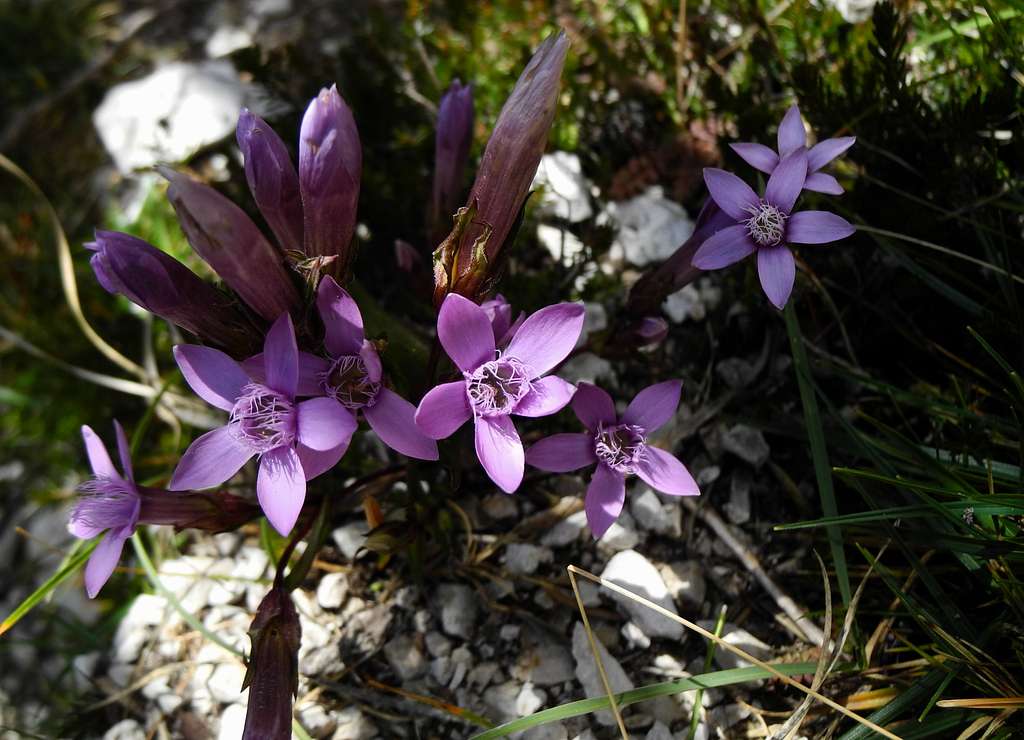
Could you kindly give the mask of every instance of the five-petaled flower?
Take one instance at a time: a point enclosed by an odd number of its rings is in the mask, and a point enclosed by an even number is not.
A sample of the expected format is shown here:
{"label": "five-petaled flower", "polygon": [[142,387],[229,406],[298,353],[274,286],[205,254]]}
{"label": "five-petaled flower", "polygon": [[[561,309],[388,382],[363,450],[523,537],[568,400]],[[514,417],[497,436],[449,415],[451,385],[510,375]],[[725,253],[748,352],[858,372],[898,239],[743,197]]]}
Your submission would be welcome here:
{"label": "five-petaled flower", "polygon": [[123,474],[117,472],[102,441],[89,426],[82,426],[82,433],[86,451],[94,477],[79,487],[79,496],[70,518],[68,529],[76,538],[89,539],[106,531],[105,535],[91,554],[85,570],[85,584],[89,598],[94,598],[109,578],[117,564],[125,542],[134,532],[140,518],[141,498],[135,482],[127,438],[121,425],[115,420],[114,426]]}
{"label": "five-petaled flower", "polygon": [[504,492],[513,493],[522,481],[524,470],[524,450],[510,414],[537,418],[555,413],[571,401],[575,387],[558,377],[544,375],[564,360],[572,350],[582,330],[585,309],[579,304],[565,303],[547,306],[526,318],[501,352],[496,349],[495,334],[491,321],[483,308],[458,294],[448,294],[439,313],[437,329],[440,342],[463,376],[461,380],[438,385],[425,395],[416,411],[415,422],[432,439],[449,437],[470,418],[474,420],[476,453],[487,474]]}
{"label": "five-petaled flower", "polygon": [[283,535],[290,533],[304,503],[307,481],[332,468],[344,454],[356,425],[354,417],[335,398],[319,397],[296,403],[299,380],[299,355],[292,321],[286,313],[276,320],[265,338],[262,375],[256,380],[228,355],[211,348],[193,345],[174,346],[175,359],[189,386],[208,403],[231,414],[228,424],[198,437],[181,458],[169,486],[170,490],[199,489],[219,485],[233,476],[251,457],[261,457],[256,485],[258,501],[271,524]]}
{"label": "five-petaled flower", "polygon": [[[777,137],[778,153],[765,145],[754,143],[735,143],[729,145],[741,158],[756,169],[770,175],[784,158],[806,146],[806,134],[798,107],[795,103],[787,112],[779,126]],[[826,173],[820,172],[821,168],[841,155],[855,143],[855,137],[848,136],[824,139],[808,150],[807,175],[802,189],[838,196],[845,191],[834,177]]]}
{"label": "five-petaled flower", "polygon": [[795,278],[795,259],[787,244],[822,244],[845,238],[854,232],[853,226],[842,217],[825,211],[792,211],[802,189],[807,171],[808,156],[802,147],[781,160],[768,180],[763,197],[759,197],[743,180],[724,170],[709,168],[704,169],[704,178],[712,198],[721,209],[738,223],[721,229],[708,238],[695,253],[692,264],[703,270],[720,269],[732,264],[756,251],[760,282],[771,303],[780,309],[784,307],[791,293]]}
{"label": "five-petaled flower", "polygon": [[[376,347],[365,338],[361,313],[353,298],[331,276],[325,276],[319,284],[316,302],[325,329],[324,344],[328,358],[300,351],[297,396],[325,396],[338,402],[355,421],[359,410],[382,441],[396,451],[407,456],[431,461],[439,459],[436,442],[419,431],[414,422],[415,406],[382,384],[382,366]],[[264,356],[258,355],[244,362],[243,366],[252,377],[259,379],[263,377]]]}
{"label": "five-petaled flower", "polygon": [[612,399],[603,389],[587,383],[581,383],[572,401],[572,409],[588,431],[584,433],[568,433],[556,434],[538,441],[527,450],[526,460],[532,466],[551,472],[569,472],[596,463],[596,469],[586,492],[585,507],[587,519],[595,538],[600,538],[619,515],[624,504],[626,476],[636,475],[653,488],[669,495],[699,495],[698,486],[684,465],[670,453],[648,444],[648,437],[672,418],[679,403],[681,381],[671,380],[650,386],[637,394],[619,418]]}

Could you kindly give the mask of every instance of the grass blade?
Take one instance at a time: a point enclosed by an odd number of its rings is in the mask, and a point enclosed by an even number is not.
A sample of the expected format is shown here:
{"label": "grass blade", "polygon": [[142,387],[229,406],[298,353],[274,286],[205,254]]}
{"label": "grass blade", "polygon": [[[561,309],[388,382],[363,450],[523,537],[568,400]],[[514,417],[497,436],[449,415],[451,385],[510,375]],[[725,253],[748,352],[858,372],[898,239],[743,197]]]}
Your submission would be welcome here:
{"label": "grass blade", "polygon": [[[794,306],[790,301],[784,311],[785,321],[789,338],[810,445],[823,513],[827,518],[835,518],[838,513],[825,437],[806,352]],[[826,531],[840,592],[844,605],[849,605],[851,594],[848,571],[840,527],[831,524]]]}
{"label": "grass blade", "polygon": [[68,578],[79,570],[85,563],[100,540],[97,538],[86,544],[81,540],[76,540],[70,551],[55,573],[15,608],[0,624],[0,635],[5,633]]}

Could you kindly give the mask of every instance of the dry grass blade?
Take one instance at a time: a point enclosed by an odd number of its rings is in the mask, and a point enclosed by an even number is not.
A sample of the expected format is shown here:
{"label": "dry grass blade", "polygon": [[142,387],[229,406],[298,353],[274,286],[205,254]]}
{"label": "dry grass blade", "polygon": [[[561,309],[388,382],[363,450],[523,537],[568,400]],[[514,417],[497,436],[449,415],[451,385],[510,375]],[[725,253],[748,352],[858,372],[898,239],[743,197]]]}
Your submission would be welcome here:
{"label": "dry grass blade", "polygon": [[1010,697],[996,697],[940,700],[937,702],[937,706],[945,708],[974,709],[1020,709],[1024,708],[1024,697],[1018,696],[1012,696]]}
{"label": "dry grass blade", "polygon": [[85,318],[79,299],[70,248],[58,215],[45,195],[28,174],[6,157],[0,154],[0,166],[19,180],[41,201],[51,222],[53,233],[57,246],[58,264],[66,301],[78,326],[91,343],[109,360],[144,381],[148,377],[145,369],[121,353],[104,340],[92,327]]}
{"label": "dry grass blade", "polygon": [[629,740],[629,735],[626,729],[600,655],[593,633],[589,624],[589,620],[575,576],[577,572],[582,575],[591,576],[584,571],[580,571],[570,564],[567,569],[570,581],[582,619],[591,651],[594,657],[596,666],[608,699],[609,704],[621,734],[623,740]]}
{"label": "dry grass blade", "polygon": [[892,740],[902,740],[899,736],[848,709],[848,708],[791,678],[770,665],[708,631],[699,625],[680,616],[649,600],[614,583],[571,564],[568,568],[570,574],[580,575],[612,591],[632,600],[693,631],[705,638],[717,643],[718,648],[726,650],[769,673],[776,678],[806,694],[864,726],[883,736]]}

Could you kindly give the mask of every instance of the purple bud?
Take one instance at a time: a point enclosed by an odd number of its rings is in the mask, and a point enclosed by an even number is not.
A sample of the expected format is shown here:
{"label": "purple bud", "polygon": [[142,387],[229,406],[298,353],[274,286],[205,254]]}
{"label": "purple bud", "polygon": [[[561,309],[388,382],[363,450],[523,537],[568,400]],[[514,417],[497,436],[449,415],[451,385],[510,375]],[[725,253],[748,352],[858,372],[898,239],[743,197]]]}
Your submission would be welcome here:
{"label": "purple bud", "polygon": [[394,244],[395,256],[396,262],[399,268],[405,272],[413,272],[422,262],[422,257],[416,248],[409,243],[401,239],[396,239]]}
{"label": "purple bud", "polygon": [[463,86],[457,78],[441,98],[438,113],[435,148],[435,168],[433,188],[432,219],[432,242],[437,245],[449,231],[451,218],[458,207],[466,165],[472,140],[474,112],[472,89],[470,85]]}
{"label": "purple bud", "polygon": [[299,177],[304,217],[304,250],[308,257],[338,255],[330,270],[335,276],[343,276],[349,269],[352,257],[351,243],[356,221],[362,160],[359,137],[352,113],[333,85],[329,90],[324,88],[309,104],[301,123],[299,149]]}
{"label": "purple bud", "polygon": [[245,302],[264,319],[271,322],[299,305],[299,296],[282,261],[282,254],[274,248],[248,216],[236,205],[212,188],[163,166],[160,171],[169,181],[168,198],[176,211],[180,225],[192,247]]}
{"label": "purple bud", "polygon": [[282,248],[287,251],[302,252],[303,215],[298,176],[285,144],[271,127],[259,117],[244,109],[239,117],[236,132],[237,142],[243,154],[246,178],[251,192],[255,201]]}
{"label": "purple bud", "polygon": [[[561,74],[569,44],[563,32],[547,37],[538,49],[522,73],[502,109],[482,157],[478,173],[468,199],[470,206],[476,203],[475,219],[462,235],[458,247],[458,272],[450,288],[474,299],[486,277],[493,277],[493,268],[520,214],[545,148],[556,108]],[[490,231],[482,250],[489,266],[483,275],[474,257],[474,245],[489,227]]]}
{"label": "purple bud", "polygon": [[231,299],[204,281],[175,259],[141,239],[127,234],[109,231],[96,231],[96,241],[85,245],[94,252],[90,261],[95,274],[102,287],[109,292],[123,295],[136,304],[194,334],[206,342],[221,346],[237,357],[249,355],[258,350],[262,340],[257,331],[233,305]]}
{"label": "purple bud", "polygon": [[664,318],[658,317],[644,317],[636,326],[634,330],[638,338],[641,345],[655,345],[663,341],[668,333],[668,323]]}
{"label": "purple bud", "polygon": [[289,740],[291,736],[292,702],[298,687],[298,661],[297,654],[301,637],[301,628],[297,613],[288,592],[276,584],[261,601],[249,632],[252,646],[246,675],[242,687],[251,689],[242,740]]}

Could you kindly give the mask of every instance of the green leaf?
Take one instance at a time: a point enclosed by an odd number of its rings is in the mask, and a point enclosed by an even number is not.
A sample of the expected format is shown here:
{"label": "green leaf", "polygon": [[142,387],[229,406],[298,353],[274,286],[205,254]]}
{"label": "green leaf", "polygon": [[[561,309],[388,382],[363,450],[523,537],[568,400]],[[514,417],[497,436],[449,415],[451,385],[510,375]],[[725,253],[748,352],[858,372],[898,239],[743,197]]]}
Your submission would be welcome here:
{"label": "green leaf", "polygon": [[13,610],[9,616],[0,623],[0,635],[5,633],[30,611],[46,598],[62,583],[81,568],[85,563],[98,543],[100,538],[96,538],[86,544],[84,540],[76,540],[74,544],[55,573]]}
{"label": "green leaf", "polygon": [[[688,678],[654,684],[615,695],[616,706],[622,707],[659,697],[700,689],[716,688],[772,677],[774,675],[759,667],[749,667],[714,672]],[[492,740],[545,724],[606,709],[610,706],[607,697],[596,697],[566,704],[538,712],[503,724],[474,736],[471,740]],[[814,673],[816,666],[812,661],[794,664],[772,664],[774,669],[788,676]]]}
{"label": "green leaf", "polygon": [[[793,302],[789,301],[784,312],[799,389],[823,513],[833,519],[838,513],[824,431],[815,393],[811,372]],[[848,605],[851,597],[850,584],[841,531],[838,526],[830,525],[826,532],[831,552],[837,580],[844,605]]]}

